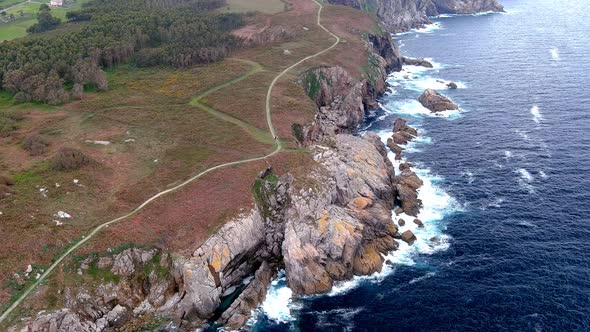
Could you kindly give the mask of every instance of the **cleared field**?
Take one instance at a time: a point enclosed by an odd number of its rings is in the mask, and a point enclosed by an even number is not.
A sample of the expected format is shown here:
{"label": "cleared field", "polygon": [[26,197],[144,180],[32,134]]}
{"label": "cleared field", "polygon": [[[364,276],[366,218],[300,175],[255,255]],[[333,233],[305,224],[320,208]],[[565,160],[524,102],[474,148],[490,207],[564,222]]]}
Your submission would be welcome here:
{"label": "cleared field", "polygon": [[[27,35],[26,29],[37,22],[36,17],[39,8],[42,3],[49,3],[49,1],[43,0],[41,1],[30,2],[24,3],[21,1],[17,1],[11,5],[18,3],[23,3],[21,4],[6,11],[7,17],[12,14],[17,19],[13,20],[9,20],[6,18],[0,21],[0,41],[16,39]],[[69,11],[79,9],[83,3],[89,0],[80,0],[74,1],[70,0],[64,7],[52,7],[51,10],[52,15],[61,19],[64,23],[66,20],[66,13]],[[2,2],[0,2],[0,7],[11,7],[9,6],[4,6]]]}
{"label": "cleared field", "polygon": [[279,0],[227,0],[227,5],[218,10],[221,12],[234,12],[239,13],[254,12],[258,12],[268,14],[272,14],[281,12],[286,9],[286,2]]}

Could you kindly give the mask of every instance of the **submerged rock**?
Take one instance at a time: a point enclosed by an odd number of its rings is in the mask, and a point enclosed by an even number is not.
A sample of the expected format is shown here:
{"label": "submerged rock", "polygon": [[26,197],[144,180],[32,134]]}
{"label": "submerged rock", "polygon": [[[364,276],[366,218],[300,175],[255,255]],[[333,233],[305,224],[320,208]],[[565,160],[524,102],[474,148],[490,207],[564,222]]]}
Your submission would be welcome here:
{"label": "submerged rock", "polygon": [[431,89],[427,89],[419,98],[418,101],[426,108],[434,112],[440,112],[450,110],[457,110],[459,109],[458,105],[454,104],[449,98],[439,93],[435,90]]}

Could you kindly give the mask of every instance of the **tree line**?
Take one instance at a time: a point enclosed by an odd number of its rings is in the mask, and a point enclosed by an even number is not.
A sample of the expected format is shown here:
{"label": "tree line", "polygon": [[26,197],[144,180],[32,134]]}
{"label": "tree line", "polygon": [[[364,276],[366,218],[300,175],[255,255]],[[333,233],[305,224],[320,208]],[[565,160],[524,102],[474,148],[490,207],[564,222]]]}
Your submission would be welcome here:
{"label": "tree line", "polygon": [[[37,101],[57,104],[81,97],[85,86],[91,85],[101,90],[107,89],[108,85],[103,69],[130,62],[140,66],[150,66],[165,65],[179,67],[187,67],[197,64],[217,61],[223,58],[240,44],[230,31],[243,25],[243,16],[236,14],[215,14],[210,11],[224,5],[224,0],[92,0],[84,5],[81,10],[68,12],[67,20],[80,25],[80,29],[58,29],[52,32],[39,34],[34,31],[27,38],[0,43],[0,76],[1,88],[12,93],[17,102]],[[45,25],[54,23],[46,14],[50,13],[46,10],[42,13]]]}

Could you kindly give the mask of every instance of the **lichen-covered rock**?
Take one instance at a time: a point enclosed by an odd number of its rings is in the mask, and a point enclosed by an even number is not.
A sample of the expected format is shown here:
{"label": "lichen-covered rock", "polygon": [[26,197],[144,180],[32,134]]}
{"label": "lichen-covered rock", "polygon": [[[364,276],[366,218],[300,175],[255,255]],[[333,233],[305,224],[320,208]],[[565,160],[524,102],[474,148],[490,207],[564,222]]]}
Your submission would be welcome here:
{"label": "lichen-covered rock", "polygon": [[304,195],[308,191],[292,192],[292,203],[286,215],[287,222],[283,247],[283,255],[287,280],[290,288],[297,294],[310,294],[330,291],[334,281],[350,278],[356,274],[369,274],[381,269],[383,262],[380,254],[398,247],[392,237],[397,230],[391,218],[395,191],[393,184],[394,171],[390,161],[383,154],[385,146],[372,135],[362,138],[349,135],[335,135],[332,148],[316,147],[315,158],[322,168],[310,176],[321,185],[310,195]]}

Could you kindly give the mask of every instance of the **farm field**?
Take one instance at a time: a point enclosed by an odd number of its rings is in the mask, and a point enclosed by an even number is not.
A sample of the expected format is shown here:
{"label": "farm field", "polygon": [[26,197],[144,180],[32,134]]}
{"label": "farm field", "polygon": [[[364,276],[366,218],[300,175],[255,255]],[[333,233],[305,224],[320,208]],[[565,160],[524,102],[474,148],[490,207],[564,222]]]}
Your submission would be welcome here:
{"label": "farm field", "polygon": [[[0,42],[6,40],[10,40],[23,37],[27,35],[26,29],[36,23],[36,15],[41,4],[50,2],[45,0],[27,2],[10,0],[0,1],[0,8],[7,8],[15,5],[19,5],[6,10],[6,16],[0,17]],[[66,13],[71,10],[79,9],[83,3],[89,0],[70,0],[62,7],[51,7],[51,14],[65,22],[66,20]],[[8,17],[14,14],[15,19],[11,21]]]}

